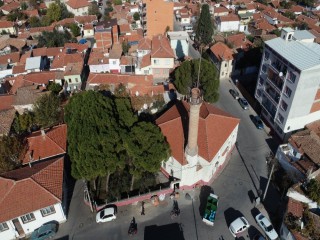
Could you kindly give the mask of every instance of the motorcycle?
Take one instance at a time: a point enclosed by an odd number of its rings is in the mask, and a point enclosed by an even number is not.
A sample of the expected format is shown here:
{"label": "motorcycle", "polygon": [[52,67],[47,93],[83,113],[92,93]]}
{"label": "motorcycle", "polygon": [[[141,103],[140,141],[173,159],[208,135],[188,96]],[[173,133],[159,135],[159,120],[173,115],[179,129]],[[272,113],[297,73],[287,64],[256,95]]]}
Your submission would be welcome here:
{"label": "motorcycle", "polygon": [[136,224],[135,219],[133,216],[133,220],[132,218],[128,231],[128,235],[130,236],[134,236],[133,235],[137,234],[137,222]]}

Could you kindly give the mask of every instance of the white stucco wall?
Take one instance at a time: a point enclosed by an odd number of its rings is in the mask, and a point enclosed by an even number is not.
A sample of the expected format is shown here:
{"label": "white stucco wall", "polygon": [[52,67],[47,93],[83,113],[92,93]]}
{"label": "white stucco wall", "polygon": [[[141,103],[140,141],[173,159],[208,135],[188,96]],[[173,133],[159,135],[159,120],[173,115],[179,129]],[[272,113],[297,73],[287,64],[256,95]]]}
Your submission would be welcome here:
{"label": "white stucco wall", "polygon": [[151,58],[151,67],[154,68],[158,68],[162,69],[165,68],[170,69],[174,67],[174,58]]}
{"label": "white stucco wall", "polygon": [[[191,186],[200,181],[207,182],[211,180],[215,173],[219,171],[221,166],[225,163],[225,161],[232,150],[237,138],[238,126],[238,124],[223,145],[220,150],[216,155],[210,163],[208,161],[199,156],[198,161],[202,168],[197,172],[197,166],[192,166],[189,164],[183,166],[176,160],[171,156],[166,163],[162,165],[166,172],[181,180],[180,186]],[[224,156],[222,154],[225,152]]]}
{"label": "white stucco wall", "polygon": [[147,66],[143,68],[135,68],[135,74],[140,75],[151,75],[152,73],[151,65],[150,65],[148,66]]}
{"label": "white stucco wall", "polygon": [[[47,216],[43,217],[40,211],[41,210],[34,211],[33,213],[36,219],[32,221],[24,224],[21,219],[21,216],[16,218],[19,220],[19,221],[23,230],[26,235],[30,235],[34,230],[38,228],[42,225],[48,222],[53,221],[57,221],[58,223],[62,223],[66,221],[66,218],[60,203],[58,203],[54,205],[54,207],[56,212]],[[9,228],[8,230],[1,232],[0,233],[0,239],[4,240],[11,239],[16,239],[14,238],[18,237],[18,233],[15,230],[14,223],[13,225],[12,220],[6,222]]]}
{"label": "white stucco wall", "polygon": [[94,30],[92,29],[86,29],[88,30],[83,30],[83,36],[84,38],[93,37],[94,35]]}
{"label": "white stucco wall", "polygon": [[81,88],[81,76],[79,75],[65,75],[64,77],[68,87],[67,89],[68,91],[72,91],[77,89],[80,90]]}
{"label": "white stucco wall", "polygon": [[228,60],[230,61],[222,61],[220,64],[220,79],[230,78],[229,77],[231,76],[233,69],[233,60]]}
{"label": "white stucco wall", "polygon": [[137,55],[138,57],[142,57],[150,53],[152,51],[150,50],[137,50]]}
{"label": "white stucco wall", "polygon": [[12,34],[16,34],[16,32],[14,28],[15,27],[11,27],[7,28],[0,28],[0,35],[2,31],[6,31],[8,33]]}
{"label": "white stucco wall", "polygon": [[111,59],[110,57],[109,62],[109,67],[110,71],[115,70],[116,70],[120,73],[121,68],[120,67],[120,59]]}
{"label": "white stucco wall", "polygon": [[109,64],[101,64],[97,65],[89,65],[90,71],[90,72],[97,73],[103,73],[110,72]]}
{"label": "white stucco wall", "polygon": [[86,7],[75,9],[71,8],[68,4],[66,4],[67,10],[72,13],[76,16],[79,16],[88,15],[88,7]]}
{"label": "white stucco wall", "polygon": [[[172,50],[173,48],[176,54],[177,58],[181,58],[185,56],[188,56],[188,44],[187,40],[170,40],[170,43]],[[179,42],[179,46],[178,44]]]}
{"label": "white stucco wall", "polygon": [[239,26],[240,22],[238,21],[229,21],[227,22],[220,22],[218,25],[218,29],[220,32],[224,32],[237,31],[239,30]]}

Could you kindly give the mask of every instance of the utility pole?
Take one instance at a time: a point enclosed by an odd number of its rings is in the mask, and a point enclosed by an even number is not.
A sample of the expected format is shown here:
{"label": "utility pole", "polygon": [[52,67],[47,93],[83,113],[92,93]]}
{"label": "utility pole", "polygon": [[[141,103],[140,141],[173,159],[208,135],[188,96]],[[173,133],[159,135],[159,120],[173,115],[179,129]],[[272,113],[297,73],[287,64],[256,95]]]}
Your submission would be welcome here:
{"label": "utility pole", "polygon": [[269,176],[269,177],[265,191],[263,196],[262,201],[263,202],[266,196],[270,182],[274,169],[275,165],[273,162],[272,166]]}

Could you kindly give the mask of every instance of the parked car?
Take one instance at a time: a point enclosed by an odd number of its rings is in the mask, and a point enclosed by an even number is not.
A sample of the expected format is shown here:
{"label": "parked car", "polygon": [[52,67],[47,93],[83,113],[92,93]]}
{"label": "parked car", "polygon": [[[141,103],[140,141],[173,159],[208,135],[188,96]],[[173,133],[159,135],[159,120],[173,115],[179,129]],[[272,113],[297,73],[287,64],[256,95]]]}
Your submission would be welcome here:
{"label": "parked car", "polygon": [[234,238],[236,235],[244,231],[250,227],[250,225],[246,219],[244,218],[246,217],[239,217],[230,224],[229,229]]}
{"label": "parked car", "polygon": [[278,234],[277,233],[273,227],[270,221],[261,213],[255,217],[255,218],[258,224],[262,229],[270,240],[274,240],[278,238]]}
{"label": "parked car", "polygon": [[46,223],[39,228],[35,230],[32,234],[30,238],[32,240],[43,240],[52,238],[56,235],[58,228],[58,224],[56,223]]}
{"label": "parked car", "polygon": [[248,110],[249,109],[249,105],[246,99],[244,98],[239,98],[238,101],[241,106],[244,110]]}
{"label": "parked car", "polygon": [[107,207],[99,211],[96,216],[96,221],[97,223],[104,222],[108,222],[112,221],[116,219],[116,211],[115,207],[111,206],[113,207],[109,206],[111,207]]}
{"label": "parked car", "polygon": [[234,97],[232,98],[235,98],[236,100],[239,99],[240,95],[238,91],[233,89],[231,89],[229,90],[230,94]]}
{"label": "parked car", "polygon": [[260,117],[258,116],[253,116],[252,119],[253,122],[258,129],[263,129],[264,127],[263,123]]}

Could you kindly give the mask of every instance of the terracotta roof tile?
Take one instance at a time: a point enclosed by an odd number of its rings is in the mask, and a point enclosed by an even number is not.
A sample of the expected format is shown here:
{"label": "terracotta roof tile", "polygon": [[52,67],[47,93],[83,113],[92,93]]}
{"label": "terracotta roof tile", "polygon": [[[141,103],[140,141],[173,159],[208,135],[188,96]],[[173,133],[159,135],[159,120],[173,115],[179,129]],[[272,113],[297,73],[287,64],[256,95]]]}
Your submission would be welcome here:
{"label": "terracotta roof tile", "polygon": [[225,44],[221,42],[217,42],[219,43],[214,44],[210,49],[212,53],[216,56],[219,61],[226,60],[233,60],[233,51]]}
{"label": "terracotta roof tile", "polygon": [[51,65],[52,70],[53,69],[58,68],[62,68],[66,67],[69,63],[78,63],[83,62],[83,57],[81,53],[75,53],[69,54],[63,53],[59,53],[54,59]]}
{"label": "terracotta roof tile", "polygon": [[143,67],[151,66],[151,54],[146,54],[146,55],[142,57],[140,65],[140,68],[145,68]]}
{"label": "terracotta roof tile", "polygon": [[41,85],[45,84],[45,85],[49,84],[49,81],[59,80],[63,79],[63,71],[43,71],[45,72],[41,72],[29,73],[24,76],[24,81],[32,84]]}
{"label": "terracotta roof tile", "polygon": [[14,22],[6,21],[0,21],[0,28],[9,28],[14,26]]}
{"label": "terracotta roof tile", "polygon": [[7,95],[0,95],[0,111],[5,110],[12,108],[12,105],[14,101],[14,95],[9,95],[9,94]]}
{"label": "terracotta roof tile", "polygon": [[133,87],[133,86],[138,85],[149,85],[149,86],[153,85],[153,76],[151,75],[140,75],[120,74],[99,73],[91,73],[90,71],[89,76],[87,81],[87,85],[94,84],[94,85],[107,84],[119,84],[121,83],[126,85],[128,84]]}
{"label": "terracotta roof tile", "polygon": [[239,16],[234,14],[230,14],[226,16],[221,16],[217,17],[220,19],[220,22],[225,22],[236,21],[240,21]]}
{"label": "terracotta roof tile", "polygon": [[[221,148],[232,132],[239,123],[240,120],[205,102],[204,102],[200,109],[200,113],[198,139],[198,151],[200,156],[209,162],[211,161]],[[187,141],[187,133],[189,113],[189,104],[185,102],[179,102],[171,108],[156,120],[156,124],[160,127],[162,132],[166,137],[171,149],[173,157],[182,165],[186,164],[184,152],[185,145]]]}
{"label": "terracotta roof tile", "polygon": [[87,1],[89,0],[70,0],[67,2],[65,3],[71,7],[71,8],[76,9],[86,7],[87,7],[91,4]]}
{"label": "terracotta roof tile", "polygon": [[18,52],[14,52],[16,53],[12,53],[0,56],[0,64],[16,63],[18,63],[20,59],[20,53]]}
{"label": "terracotta roof tile", "polygon": [[91,24],[98,21],[98,20],[96,15],[87,15],[85,16],[75,16],[74,19],[76,22],[83,24]]}
{"label": "terracotta roof tile", "polygon": [[51,129],[44,130],[44,135],[42,135],[41,131],[35,132],[27,138],[27,151],[25,155],[22,160],[22,164],[28,164],[29,162],[33,162],[65,154],[66,150],[67,128],[65,124],[56,126]]}
{"label": "terracotta roof tile", "polygon": [[112,48],[109,53],[109,58],[112,59],[120,59],[122,54],[122,48],[121,44],[113,44]]}
{"label": "terracotta roof tile", "polygon": [[0,222],[8,221],[12,219],[57,203],[61,202],[62,196],[63,174],[63,157],[51,160],[32,165],[32,167],[26,166],[19,169],[8,172],[4,174],[0,178],[0,213],[1,211]]}
{"label": "terracotta roof tile", "polygon": [[10,12],[14,10],[19,8],[20,7],[20,3],[18,2],[12,2],[7,4],[6,4],[1,7],[1,9],[5,11]]}
{"label": "terracotta roof tile", "polygon": [[152,38],[152,43],[151,58],[175,58],[175,55],[172,48],[171,47],[168,39],[165,37],[161,35],[157,35]]}
{"label": "terracotta roof tile", "polygon": [[105,56],[105,54],[101,51],[95,51],[91,52],[89,57],[88,64],[89,65],[93,65],[108,64],[109,62],[109,58]]}
{"label": "terracotta roof tile", "polygon": [[66,67],[64,72],[64,76],[77,75],[81,75],[83,68],[83,62],[78,62],[76,63],[68,63]]}
{"label": "terracotta roof tile", "polygon": [[96,41],[96,45],[94,46],[98,49],[102,49],[100,50],[107,51],[110,47],[111,49],[112,43],[112,37],[111,32],[106,32],[108,31],[102,32],[98,32],[96,31],[94,35],[94,37]]}
{"label": "terracotta roof tile", "polygon": [[48,92],[44,92],[42,89],[35,85],[30,85],[28,86],[23,86],[17,89],[13,105],[16,106],[30,104],[34,104],[37,100],[40,97],[44,94],[50,93]]}
{"label": "terracotta roof tile", "polygon": [[10,109],[0,111],[0,136],[3,135],[8,135],[10,133],[11,127],[15,117],[15,114],[16,110],[12,108]]}
{"label": "terracotta roof tile", "polygon": [[141,39],[138,44],[138,49],[141,50],[151,50],[152,44],[150,39],[145,37],[146,38]]}
{"label": "terracotta roof tile", "polygon": [[238,33],[240,34],[231,35],[227,37],[227,41],[232,44],[235,49],[247,49],[251,46],[253,45],[246,37],[244,33]]}

